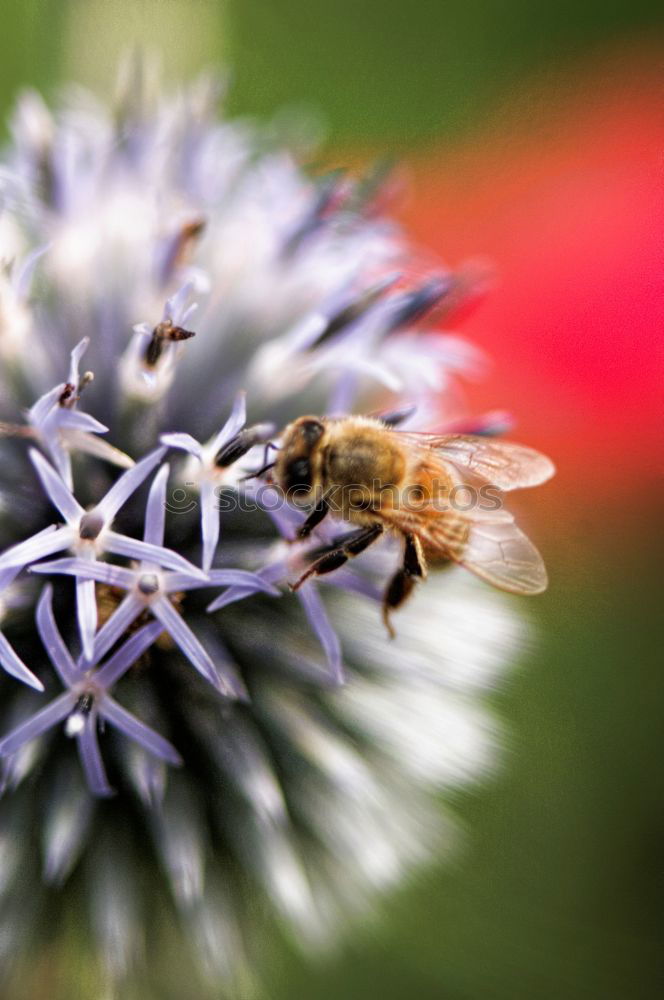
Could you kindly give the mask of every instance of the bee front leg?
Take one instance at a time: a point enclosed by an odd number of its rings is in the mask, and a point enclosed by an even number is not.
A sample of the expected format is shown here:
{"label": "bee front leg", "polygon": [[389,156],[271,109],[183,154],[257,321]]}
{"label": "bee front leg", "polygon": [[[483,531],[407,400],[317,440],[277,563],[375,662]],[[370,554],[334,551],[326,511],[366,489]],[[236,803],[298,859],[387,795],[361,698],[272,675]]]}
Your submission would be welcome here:
{"label": "bee front leg", "polygon": [[322,521],[328,513],[330,508],[325,497],[321,498],[302,524],[298,529],[296,533],[295,540],[302,540],[307,538],[311,533]]}
{"label": "bee front leg", "polygon": [[391,638],[395,638],[396,634],[389,617],[391,612],[403,604],[412,591],[417,581],[426,577],[426,563],[419,538],[412,534],[405,535],[404,558],[402,566],[392,578],[385,592],[383,603],[383,620]]}
{"label": "bee front leg", "polygon": [[348,535],[342,542],[325,552],[310,565],[304,573],[294,584],[290,585],[290,590],[295,591],[312,575],[322,575],[334,571],[342,565],[349,559],[359,554],[381,536],[383,532],[383,525],[375,524]]}

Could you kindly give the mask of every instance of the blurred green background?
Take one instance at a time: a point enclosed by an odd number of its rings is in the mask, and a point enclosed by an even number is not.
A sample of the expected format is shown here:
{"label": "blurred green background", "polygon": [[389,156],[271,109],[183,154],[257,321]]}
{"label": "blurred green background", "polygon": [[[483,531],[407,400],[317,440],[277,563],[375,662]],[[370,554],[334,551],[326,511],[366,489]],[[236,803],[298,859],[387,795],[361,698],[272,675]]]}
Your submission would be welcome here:
{"label": "blurred green background", "polygon": [[[654,623],[661,617],[660,569],[652,555],[657,510],[652,489],[653,463],[625,459],[626,429],[651,428],[654,411],[638,416],[639,371],[632,373],[633,394],[612,399],[613,422],[602,428],[603,452],[593,443],[584,456],[583,437],[596,420],[594,398],[603,382],[601,344],[587,380],[584,412],[561,422],[554,381],[548,378],[532,425],[526,408],[518,414],[524,438],[552,452],[561,469],[558,483],[537,502],[534,524],[553,578],[550,593],[527,608],[539,628],[539,646],[495,699],[512,737],[504,773],[488,785],[459,797],[458,810],[467,832],[467,846],[452,868],[429,871],[389,901],[379,925],[353,929],[342,952],[312,965],[278,943],[266,958],[270,1000],[354,1000],[375,995],[394,1000],[653,1000],[664,991],[664,800],[661,653]],[[602,94],[622,90],[629,105],[633,80],[649,65],[649,81],[661,79],[663,8],[650,2],[481,0],[279,0],[87,2],[83,0],[12,0],[4,3],[0,44],[0,108],[5,119],[17,88],[30,83],[49,93],[70,76],[103,89],[111,84],[119,51],[131,41],[162,48],[173,80],[211,64],[231,66],[234,81],[230,101],[232,112],[269,116],[283,104],[315,107],[327,122],[328,151],[363,155],[372,150],[427,162],[429,173],[445,177],[447,158],[472,149],[472,176],[492,184],[495,146],[521,148],[534,122],[555,148],[560,119],[574,100],[588,101],[609,134],[613,125]],[[169,962],[154,994],[172,1000],[194,995]],[[506,342],[480,313],[490,353],[518,352],[518,339]],[[429,206],[414,184],[415,215],[424,219]],[[510,406],[499,381],[486,399]],[[459,218],[449,216],[450,238],[459,245]],[[454,159],[454,176],[460,185],[466,169]],[[647,99],[651,82],[638,87],[638,100]],[[635,160],[642,154],[634,117]],[[526,186],[530,160],[520,166]],[[630,474],[640,488],[624,488]],[[445,253],[444,231],[435,252]],[[513,200],[519,184],[504,191]]]}
{"label": "blurred green background", "polygon": [[268,114],[285,104],[309,104],[324,114],[333,141],[369,143],[409,149],[413,142],[445,139],[478,126],[536,74],[549,74],[590,55],[603,43],[660,32],[664,20],[661,5],[653,0],[539,0],[362,0],[190,0],[5,0],[3,7],[1,108],[6,112],[16,87],[29,83],[50,90],[76,67],[78,78],[101,85],[112,81],[118,50],[134,41],[162,48],[173,76],[224,60],[232,68],[234,81],[230,105],[232,112]]}

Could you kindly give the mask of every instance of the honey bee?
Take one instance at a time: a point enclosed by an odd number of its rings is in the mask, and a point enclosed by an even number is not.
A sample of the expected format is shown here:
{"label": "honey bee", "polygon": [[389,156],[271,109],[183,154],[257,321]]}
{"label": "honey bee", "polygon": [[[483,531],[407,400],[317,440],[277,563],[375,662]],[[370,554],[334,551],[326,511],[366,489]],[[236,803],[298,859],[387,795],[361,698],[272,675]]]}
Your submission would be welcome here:
{"label": "honey bee", "polygon": [[417,581],[426,578],[428,560],[457,562],[498,588],[518,594],[536,594],[545,590],[548,580],[542,557],[502,504],[502,492],[542,484],[554,474],[553,462],[533,449],[513,443],[457,433],[442,435],[395,430],[403,414],[389,417],[300,417],[284,429],[271,480],[294,505],[310,511],[296,537],[305,540],[329,513],[359,527],[321,552],[291,587],[295,590],[308,578],[332,572],[388,532],[403,539],[403,561],[385,590],[382,617],[391,635],[390,613],[406,600]]}

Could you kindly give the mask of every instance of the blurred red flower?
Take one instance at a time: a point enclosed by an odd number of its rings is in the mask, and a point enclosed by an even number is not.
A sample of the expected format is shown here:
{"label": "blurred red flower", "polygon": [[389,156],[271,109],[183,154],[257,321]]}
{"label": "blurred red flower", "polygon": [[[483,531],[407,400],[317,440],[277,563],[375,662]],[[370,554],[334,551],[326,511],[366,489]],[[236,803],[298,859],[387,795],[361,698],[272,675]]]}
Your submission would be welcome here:
{"label": "blurred red flower", "polygon": [[612,494],[607,506],[651,485],[659,469],[664,362],[664,192],[661,185],[664,150],[661,80],[641,70],[618,79],[604,68],[566,92],[540,93],[517,123],[477,138],[461,150],[445,150],[414,163],[413,197],[401,214],[414,237],[453,265],[480,252],[494,264],[497,284],[459,328],[496,360],[488,382],[468,392],[473,411],[508,404],[518,421],[515,436],[553,455],[561,471],[555,486],[558,504],[596,489]]}

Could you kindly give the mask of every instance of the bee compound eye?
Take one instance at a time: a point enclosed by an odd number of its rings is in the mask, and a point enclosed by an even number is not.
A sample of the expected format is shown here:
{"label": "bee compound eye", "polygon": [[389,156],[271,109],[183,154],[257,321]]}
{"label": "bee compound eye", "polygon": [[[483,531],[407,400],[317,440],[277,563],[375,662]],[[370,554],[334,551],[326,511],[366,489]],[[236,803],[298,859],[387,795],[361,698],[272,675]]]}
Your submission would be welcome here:
{"label": "bee compound eye", "polygon": [[311,468],[308,458],[299,458],[292,461],[289,465],[287,471],[287,483],[289,489],[304,488],[309,488],[311,481]]}
{"label": "bee compound eye", "polygon": [[313,445],[321,436],[323,432],[323,426],[319,421],[311,420],[303,423],[300,428],[303,439],[309,445]]}

